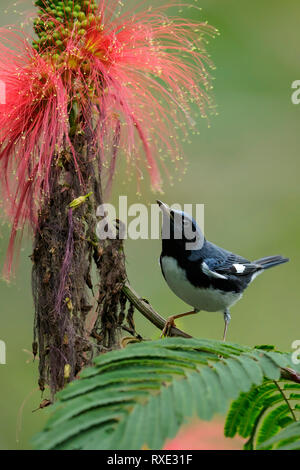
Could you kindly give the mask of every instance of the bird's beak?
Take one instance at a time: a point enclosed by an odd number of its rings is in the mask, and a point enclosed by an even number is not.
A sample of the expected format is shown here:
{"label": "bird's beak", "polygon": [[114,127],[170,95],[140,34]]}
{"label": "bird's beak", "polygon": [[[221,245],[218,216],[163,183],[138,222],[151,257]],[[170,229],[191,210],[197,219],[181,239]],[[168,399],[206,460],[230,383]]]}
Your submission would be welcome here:
{"label": "bird's beak", "polygon": [[162,212],[171,218],[172,218],[171,211],[171,210],[168,205],[159,200],[157,200],[157,203]]}

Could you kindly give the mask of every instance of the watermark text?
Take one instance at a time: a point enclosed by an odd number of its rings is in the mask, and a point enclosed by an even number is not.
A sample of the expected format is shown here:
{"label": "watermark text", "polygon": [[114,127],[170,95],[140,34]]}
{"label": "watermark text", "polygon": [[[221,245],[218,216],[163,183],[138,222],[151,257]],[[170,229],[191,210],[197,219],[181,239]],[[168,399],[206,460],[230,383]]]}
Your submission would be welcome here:
{"label": "watermark text", "polygon": [[0,340],[0,365],[5,365],[6,363],[6,345],[4,341]]}

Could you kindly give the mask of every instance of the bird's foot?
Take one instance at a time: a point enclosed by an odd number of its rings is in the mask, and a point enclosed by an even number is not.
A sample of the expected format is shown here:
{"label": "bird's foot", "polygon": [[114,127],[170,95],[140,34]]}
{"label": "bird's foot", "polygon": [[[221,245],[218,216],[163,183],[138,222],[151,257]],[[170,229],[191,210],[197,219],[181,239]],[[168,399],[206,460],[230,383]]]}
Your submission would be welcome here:
{"label": "bird's foot", "polygon": [[163,338],[165,336],[170,336],[171,329],[176,326],[175,325],[174,317],[172,316],[167,319],[167,320],[160,336],[160,338]]}

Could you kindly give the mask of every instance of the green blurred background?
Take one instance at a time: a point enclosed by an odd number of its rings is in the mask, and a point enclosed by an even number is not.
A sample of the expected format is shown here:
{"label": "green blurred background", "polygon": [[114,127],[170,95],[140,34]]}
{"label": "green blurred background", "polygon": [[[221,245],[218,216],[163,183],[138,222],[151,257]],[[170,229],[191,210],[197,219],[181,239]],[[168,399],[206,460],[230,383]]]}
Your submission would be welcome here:
{"label": "green blurred background", "polygon": [[[214,92],[219,115],[212,118],[210,129],[202,119],[199,124],[200,135],[191,135],[192,144],[185,147],[186,158],[190,162],[187,173],[181,182],[175,180],[173,188],[166,184],[163,199],[168,203],[205,203],[205,235],[212,241],[251,259],[274,254],[282,254],[291,257],[291,263],[270,271],[256,280],[240,303],[232,309],[232,322],[227,340],[249,345],[276,344],[278,348],[289,351],[294,340],[300,339],[299,322],[300,294],[298,268],[300,263],[299,172],[299,150],[300,146],[299,123],[300,106],[291,104],[291,83],[300,78],[298,47],[300,6],[298,0],[255,0],[251,1],[221,0],[200,0],[196,3],[203,8],[202,12],[194,14],[218,28],[221,35],[209,43],[209,50],[217,67],[214,73]],[[25,449],[30,447],[29,438],[41,428],[45,420],[44,412],[31,413],[39,405],[41,398],[37,388],[37,363],[33,363],[29,353],[32,341],[33,310],[30,281],[30,236],[24,241],[16,280],[9,285],[0,280],[0,338],[7,344],[7,365],[0,365],[0,449]],[[185,311],[186,305],[174,296],[163,280],[158,263],[160,241],[126,241],[128,274],[132,284],[164,317]],[[223,327],[222,315],[213,313],[201,313],[197,316],[178,321],[178,326],[198,337],[221,338]],[[9,0],[1,0],[1,24],[20,23],[32,8],[32,1],[24,0],[14,8]],[[116,202],[118,192],[129,195],[129,202],[153,203],[157,195],[145,189],[140,200],[136,200],[134,183],[117,188],[113,198]],[[149,337],[158,337],[158,332],[136,313],[137,329]],[[3,225],[1,229],[0,262],[4,260],[9,229]],[[181,15],[191,16],[191,10],[182,11]],[[25,12],[23,16],[13,10]],[[16,430],[19,438],[16,443]],[[8,13],[3,13],[8,6]]]}

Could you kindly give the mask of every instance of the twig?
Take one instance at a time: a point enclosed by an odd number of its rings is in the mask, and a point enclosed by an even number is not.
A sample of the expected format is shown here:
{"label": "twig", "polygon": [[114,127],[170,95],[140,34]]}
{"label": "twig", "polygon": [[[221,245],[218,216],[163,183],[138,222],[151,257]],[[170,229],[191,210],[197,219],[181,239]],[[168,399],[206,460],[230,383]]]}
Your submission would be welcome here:
{"label": "twig", "polygon": [[288,368],[281,368],[281,378],[292,381],[296,383],[300,384],[300,374],[296,371],[292,369]]}
{"label": "twig", "polygon": [[[154,325],[159,329],[163,331],[164,325],[165,327],[166,320],[156,312],[153,308],[146,300],[141,298],[132,288],[127,282],[123,288],[123,292],[128,299],[142,315],[150,321]],[[191,338],[193,337],[175,327],[172,327],[170,331],[170,336],[175,336],[187,338]]]}
{"label": "twig", "polygon": [[[128,283],[126,283],[123,288],[123,292],[126,297],[135,307],[138,311],[154,325],[159,329],[163,330],[166,320],[154,310],[152,306],[144,299],[140,297]],[[296,371],[292,369],[288,368],[281,368],[281,378],[287,380],[300,384],[300,374]],[[170,331],[170,336],[182,337],[185,338],[192,338],[192,336],[179,329],[173,326]]]}

